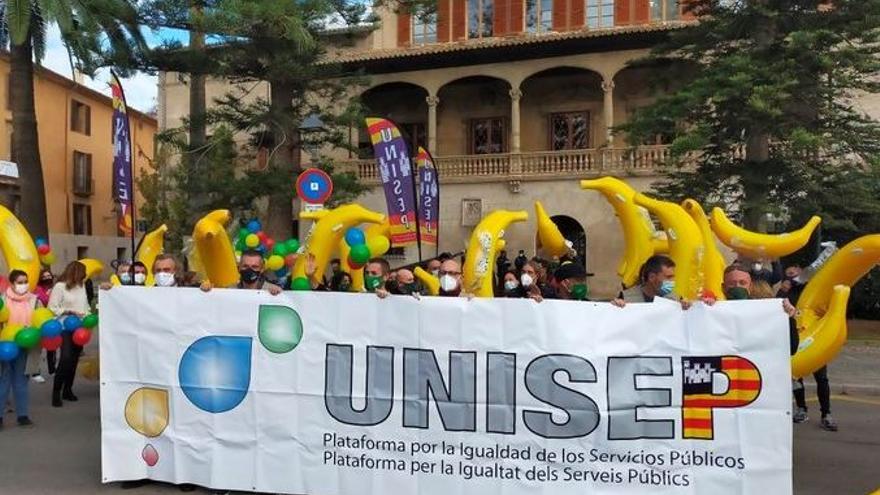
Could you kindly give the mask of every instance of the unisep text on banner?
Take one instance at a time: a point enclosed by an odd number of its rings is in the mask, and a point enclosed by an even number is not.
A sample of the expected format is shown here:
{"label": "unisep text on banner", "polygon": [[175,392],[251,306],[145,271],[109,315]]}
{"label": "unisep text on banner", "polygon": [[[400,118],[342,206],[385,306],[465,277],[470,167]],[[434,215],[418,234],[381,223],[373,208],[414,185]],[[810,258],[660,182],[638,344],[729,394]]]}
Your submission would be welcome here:
{"label": "unisep text on banner", "polygon": [[103,481],[147,478],[233,490],[330,495],[397,493],[474,495],[502,491],[507,494],[646,493],[791,494],[790,363],[788,353],[788,325],[779,300],[734,301],[682,310],[678,304],[662,301],[619,308],[603,303],[394,297],[383,300],[368,294],[286,293],[274,297],[258,291],[139,288],[119,288],[101,293],[101,388]]}

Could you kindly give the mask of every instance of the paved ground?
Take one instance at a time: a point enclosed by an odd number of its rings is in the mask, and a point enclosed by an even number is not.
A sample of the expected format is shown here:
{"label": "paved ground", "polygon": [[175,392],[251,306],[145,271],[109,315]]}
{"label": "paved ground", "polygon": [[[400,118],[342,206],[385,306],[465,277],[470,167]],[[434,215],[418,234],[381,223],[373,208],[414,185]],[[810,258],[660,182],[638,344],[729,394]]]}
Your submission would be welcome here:
{"label": "paved ground", "polygon": [[[176,487],[154,484],[123,492],[119,484],[102,485],[100,474],[100,427],[97,383],[81,379],[77,389],[81,401],[67,404],[59,410],[49,407],[50,383],[32,386],[32,416],[37,425],[34,429],[22,429],[8,423],[15,421],[11,414],[6,415],[6,428],[0,432],[0,493],[22,495],[86,495],[96,493],[166,494],[180,493]],[[795,425],[794,474],[796,495],[849,495],[864,495],[880,487],[880,395],[834,395],[833,412],[842,429],[835,434],[819,429],[815,398],[810,399],[812,416],[809,424]],[[854,361],[831,367],[833,380],[862,380],[864,385],[880,386],[880,347],[875,347],[879,354],[861,350],[861,346],[847,349],[841,361]],[[871,370],[862,371],[862,365],[869,366]]]}

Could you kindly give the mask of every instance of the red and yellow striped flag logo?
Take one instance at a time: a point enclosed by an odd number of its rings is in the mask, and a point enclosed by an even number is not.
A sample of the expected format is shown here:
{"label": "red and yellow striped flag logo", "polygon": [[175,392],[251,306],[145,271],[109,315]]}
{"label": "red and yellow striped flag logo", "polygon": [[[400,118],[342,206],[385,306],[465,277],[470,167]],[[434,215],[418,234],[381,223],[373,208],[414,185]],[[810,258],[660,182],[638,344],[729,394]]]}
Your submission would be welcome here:
{"label": "red and yellow striped flag logo", "polygon": [[[713,409],[741,407],[749,404],[758,398],[761,390],[761,376],[756,366],[750,360],[737,356],[683,357],[682,409],[683,429],[683,438],[706,439],[713,439]],[[722,393],[713,393],[713,382],[718,374],[724,375],[728,380],[727,390]]]}

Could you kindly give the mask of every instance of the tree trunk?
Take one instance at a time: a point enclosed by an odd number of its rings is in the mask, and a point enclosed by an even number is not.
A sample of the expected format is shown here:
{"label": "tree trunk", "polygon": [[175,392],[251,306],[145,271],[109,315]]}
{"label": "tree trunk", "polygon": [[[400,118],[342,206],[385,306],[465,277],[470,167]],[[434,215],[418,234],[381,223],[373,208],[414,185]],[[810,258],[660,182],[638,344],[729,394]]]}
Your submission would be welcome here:
{"label": "tree trunk", "polygon": [[[192,72],[189,79],[189,151],[186,165],[189,169],[190,179],[197,183],[202,176],[207,173],[208,164],[205,159],[207,134],[206,127],[206,79],[203,73],[197,72]],[[191,220],[195,220],[206,212],[209,201],[208,192],[197,186],[195,191],[191,193],[188,202],[190,209]],[[189,31],[189,38],[190,48],[194,51],[204,51],[205,45],[205,33],[197,31]],[[197,18],[201,15],[202,5],[202,0],[192,0],[190,13],[194,24],[199,25],[200,23]]]}
{"label": "tree trunk", "polygon": [[740,178],[744,193],[742,204],[743,217],[742,222],[745,227],[751,230],[758,230],[762,215],[766,212],[767,197],[769,185],[766,170],[766,165],[770,158],[770,142],[769,135],[760,128],[749,129],[746,139],[745,162]]}
{"label": "tree trunk", "polygon": [[283,182],[269,195],[267,230],[277,239],[285,239],[298,235],[298,211],[294,207],[294,182],[301,170],[301,157],[299,127],[293,116],[292,101],[295,94],[294,88],[288,84],[272,82],[270,86],[270,112],[275,122],[273,128],[273,141],[277,148],[273,154],[269,165],[272,169],[282,171]]}
{"label": "tree trunk", "polygon": [[22,45],[11,44],[10,99],[13,118],[13,133],[12,137],[13,161],[17,162],[20,176],[19,180],[21,197],[20,215],[22,221],[32,236],[48,238],[48,226],[43,175],[41,162],[35,105],[34,87],[33,50],[30,34]]}

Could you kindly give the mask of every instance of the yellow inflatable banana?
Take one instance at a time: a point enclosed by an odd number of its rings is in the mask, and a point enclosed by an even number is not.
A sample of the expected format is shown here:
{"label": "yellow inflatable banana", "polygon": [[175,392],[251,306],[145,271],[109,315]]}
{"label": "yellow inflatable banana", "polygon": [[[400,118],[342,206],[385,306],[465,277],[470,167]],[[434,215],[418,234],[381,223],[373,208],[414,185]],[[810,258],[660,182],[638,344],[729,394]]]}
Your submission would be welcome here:
{"label": "yellow inflatable banana", "polygon": [[154,285],[152,269],[156,257],[164,252],[164,236],[168,229],[167,225],[163,224],[154,230],[146,234],[142,240],[135,257],[136,260],[142,262],[146,266],[147,272],[147,281],[146,285],[150,286]]}
{"label": "yellow inflatable banana", "polygon": [[205,216],[196,223],[193,233],[193,241],[204,268],[207,279],[216,287],[231,287],[239,282],[239,274],[233,247],[225,228],[231,219],[230,211],[226,210],[215,210]]}
{"label": "yellow inflatable banana", "polygon": [[535,205],[538,239],[543,250],[551,257],[561,257],[569,252],[568,244],[558,227],[552,220],[545,210],[540,201],[535,201]]}
{"label": "yellow inflatable banana", "polygon": [[734,224],[725,214],[721,208],[715,207],[711,213],[711,228],[720,241],[738,253],[753,259],[779,258],[794,253],[803,247],[809,240],[813,232],[821,222],[821,217],[813,216],[802,228],[795,231],[775,235],[759,233],[747,230]]}
{"label": "yellow inflatable banana", "polygon": [[[880,234],[872,234],[855,239],[838,250],[830,258],[810,279],[798,300],[797,306],[802,314],[811,312],[821,316],[828,310],[834,287],[838,285],[853,286],[876,265],[880,262]],[[812,321],[806,321],[807,326]]]}
{"label": "yellow inflatable banana", "polygon": [[86,279],[93,279],[100,276],[103,272],[104,268],[104,264],[100,261],[95,259],[89,258],[84,258],[77,261],[83,265],[84,265],[86,272]]}
{"label": "yellow inflatable banana", "polygon": [[[380,224],[371,224],[364,229],[366,243],[373,257],[383,256],[390,248],[390,224],[387,218]],[[340,265],[343,272],[347,273],[351,276],[352,284],[352,291],[361,293],[364,289],[364,273],[363,269],[353,270],[347,262],[351,248],[344,239],[344,233],[339,242],[339,247]]]}
{"label": "yellow inflatable banana", "polygon": [[702,270],[704,251],[702,236],[696,223],[680,205],[673,203],[654,199],[642,194],[636,194],[633,201],[637,204],[644,207],[659,218],[661,223],[666,231],[670,248],[670,256],[676,264],[675,292],[681,297],[688,300],[694,300],[698,298],[702,290],[703,284]]}
{"label": "yellow inflatable banana", "polygon": [[839,285],[833,287],[827,309],[821,318],[816,319],[817,314],[811,311],[801,312],[798,320],[799,328],[802,323],[806,325],[800,333],[800,342],[797,352],[792,358],[792,377],[801,378],[810,374],[823,367],[837,355],[845,342],[847,334],[846,310],[851,287]]}
{"label": "yellow inflatable banana", "polygon": [[612,177],[604,177],[593,180],[580,180],[581,189],[590,189],[599,191],[614,209],[623,230],[624,238],[624,254],[619,264],[617,273],[621,278],[624,286],[629,287],[638,284],[639,271],[646,260],[655,253],[653,225],[633,201],[636,191],[623,181]]}
{"label": "yellow inflatable banana", "polygon": [[0,248],[10,271],[18,269],[25,272],[28,277],[30,291],[34,290],[38,281],[40,266],[39,256],[33,240],[24,226],[14,215],[10,210],[0,205]]}
{"label": "yellow inflatable banana", "polygon": [[386,219],[385,215],[369,210],[357,204],[346,204],[330,210],[324,210],[300,213],[300,218],[315,220],[314,224],[303,244],[292,271],[292,278],[306,277],[306,266],[309,258],[313,257],[316,264],[316,269],[312,279],[312,283],[320,283],[323,279],[325,269],[335,248],[344,237],[347,230],[364,223],[382,224]]}
{"label": "yellow inflatable banana", "polygon": [[521,211],[496,210],[487,215],[477,226],[473,231],[469,243],[463,269],[463,290],[473,294],[478,297],[494,297],[493,278],[495,268],[495,261],[499,247],[502,246],[504,231],[512,222],[528,220],[528,212]]}
{"label": "yellow inflatable banana", "polygon": [[706,215],[700,204],[692,199],[687,199],[682,202],[681,206],[694,220],[700,231],[704,249],[702,268],[704,290],[709,289],[717,300],[724,300],[723,281],[726,263],[715,243],[715,237],[711,229]]}
{"label": "yellow inflatable banana", "polygon": [[430,273],[426,271],[417,265],[413,271],[415,277],[422,282],[422,284],[426,290],[428,295],[437,296],[440,290],[440,285],[439,280]]}

